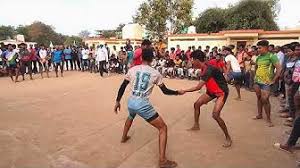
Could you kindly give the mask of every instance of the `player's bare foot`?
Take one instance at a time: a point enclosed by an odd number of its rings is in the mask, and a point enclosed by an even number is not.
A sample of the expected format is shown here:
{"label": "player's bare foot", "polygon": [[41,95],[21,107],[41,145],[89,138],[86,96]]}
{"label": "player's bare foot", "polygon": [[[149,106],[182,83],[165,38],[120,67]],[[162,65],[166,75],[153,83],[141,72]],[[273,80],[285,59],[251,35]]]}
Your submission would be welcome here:
{"label": "player's bare foot", "polygon": [[243,100],[239,97],[236,98],[234,98],[234,100],[241,101]]}
{"label": "player's bare foot", "polygon": [[264,118],[262,116],[258,115],[252,118],[254,120],[258,120]]}
{"label": "player's bare foot", "polygon": [[223,145],[224,148],[227,148],[232,146],[232,140],[230,139],[226,139]]}
{"label": "player's bare foot", "polygon": [[121,143],[125,143],[132,137],[129,136],[124,137],[126,138],[122,138]]}
{"label": "player's bare foot", "polygon": [[267,126],[270,127],[274,127],[274,123],[273,125],[272,121],[267,121]]}
{"label": "player's bare foot", "polygon": [[200,130],[200,129],[199,125],[195,125],[191,128],[186,130],[191,131],[196,131]]}
{"label": "player's bare foot", "polygon": [[174,161],[166,160],[164,161],[160,161],[159,163],[159,167],[162,168],[173,168],[177,167],[177,163]]}

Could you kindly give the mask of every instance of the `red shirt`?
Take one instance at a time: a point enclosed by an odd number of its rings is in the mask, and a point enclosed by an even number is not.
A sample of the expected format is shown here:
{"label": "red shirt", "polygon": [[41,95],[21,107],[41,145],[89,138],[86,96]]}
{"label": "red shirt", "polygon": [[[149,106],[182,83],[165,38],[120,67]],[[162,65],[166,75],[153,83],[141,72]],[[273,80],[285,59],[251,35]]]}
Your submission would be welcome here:
{"label": "red shirt", "polygon": [[191,58],[191,53],[193,53],[189,50],[187,51],[185,52],[187,53],[185,53],[187,57],[188,60],[192,59]]}
{"label": "red shirt", "polygon": [[177,49],[175,52],[176,55],[180,55],[181,53],[181,49]]}
{"label": "red shirt", "polygon": [[32,61],[36,61],[37,59],[37,55],[35,54],[37,54],[35,49],[33,48],[28,50],[30,51],[31,62]]}
{"label": "red shirt", "polygon": [[200,77],[205,83],[207,89],[207,93],[213,95],[217,97],[222,96],[225,94],[228,94],[229,89],[228,88],[227,83],[222,73],[216,68],[210,65],[209,65],[202,69]]}
{"label": "red shirt", "polygon": [[142,48],[139,48],[135,50],[134,55],[133,62],[133,66],[140,65],[142,64]]}
{"label": "red shirt", "polygon": [[225,64],[223,60],[221,60],[217,61],[216,59],[212,59],[208,61],[208,64],[214,66],[212,67],[218,68],[222,73],[223,71],[224,66],[225,68]]}

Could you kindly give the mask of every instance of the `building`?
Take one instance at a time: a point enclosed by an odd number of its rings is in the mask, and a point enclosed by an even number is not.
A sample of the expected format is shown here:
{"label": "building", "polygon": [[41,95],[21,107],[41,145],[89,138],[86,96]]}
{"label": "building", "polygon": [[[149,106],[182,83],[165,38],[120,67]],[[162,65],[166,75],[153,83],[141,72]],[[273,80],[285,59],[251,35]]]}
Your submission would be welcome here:
{"label": "building", "polygon": [[97,36],[95,37],[90,37],[86,38],[83,40],[86,46],[87,45],[89,47],[95,47],[101,44],[107,44],[109,48],[112,48],[112,46],[116,46],[116,47],[119,51],[120,47],[125,46],[127,40],[129,40],[131,41],[131,45],[134,46],[141,45],[143,37],[144,29],[143,27],[138,24],[126,24],[122,29],[122,39],[112,38],[105,38]]}
{"label": "building", "polygon": [[[101,44],[103,45],[105,44],[109,45],[107,46],[112,49],[113,46],[116,46],[117,50],[121,49],[120,48],[120,47],[124,47],[126,44],[126,42],[128,39],[120,39],[110,38],[110,39],[98,37],[88,37],[83,40],[86,46],[87,45],[89,47],[96,47]],[[141,39],[129,39],[131,41],[131,44],[134,48],[134,46],[141,45],[142,41]]]}
{"label": "building", "polygon": [[168,36],[168,50],[172,47],[176,47],[176,45],[180,45],[181,48],[185,50],[190,46],[195,46],[197,49],[199,45],[203,48],[208,45],[212,47],[216,46],[218,47],[226,46],[231,44],[236,46],[243,45],[247,46],[250,45],[255,45],[258,41],[263,39],[268,40],[271,44],[278,45],[282,45],[297,41],[300,42],[300,29],[298,30],[285,30],[275,31],[253,30],[233,30],[223,31],[216,33],[204,34],[206,33],[200,34],[174,34]]}
{"label": "building", "polygon": [[19,44],[24,43],[27,45],[28,48],[31,44],[32,45],[34,46],[38,43],[34,42],[26,42],[24,36],[25,35],[17,35],[15,39],[9,39],[0,41],[0,44],[5,44],[3,45],[11,44],[16,45],[18,47]]}

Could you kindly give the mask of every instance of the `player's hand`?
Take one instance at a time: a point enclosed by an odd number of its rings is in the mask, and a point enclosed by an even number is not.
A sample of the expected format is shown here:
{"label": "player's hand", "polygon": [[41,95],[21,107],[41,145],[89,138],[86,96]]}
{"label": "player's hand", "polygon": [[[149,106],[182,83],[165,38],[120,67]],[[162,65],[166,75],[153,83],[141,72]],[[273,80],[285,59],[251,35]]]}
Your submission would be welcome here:
{"label": "player's hand", "polygon": [[185,94],[186,92],[183,90],[178,90],[178,94],[181,95]]}
{"label": "player's hand", "polygon": [[114,109],[114,111],[117,115],[118,114],[118,110],[119,112],[121,107],[120,102],[116,102]]}

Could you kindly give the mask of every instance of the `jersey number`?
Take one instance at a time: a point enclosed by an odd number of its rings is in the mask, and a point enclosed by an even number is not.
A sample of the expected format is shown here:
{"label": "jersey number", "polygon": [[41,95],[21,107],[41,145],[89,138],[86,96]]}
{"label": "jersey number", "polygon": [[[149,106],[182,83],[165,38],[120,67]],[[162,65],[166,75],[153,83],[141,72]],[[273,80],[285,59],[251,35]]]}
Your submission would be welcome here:
{"label": "jersey number", "polygon": [[149,73],[145,73],[137,72],[136,75],[136,81],[134,86],[134,90],[137,91],[146,91],[146,90],[148,87],[149,82],[150,78],[150,74]]}

